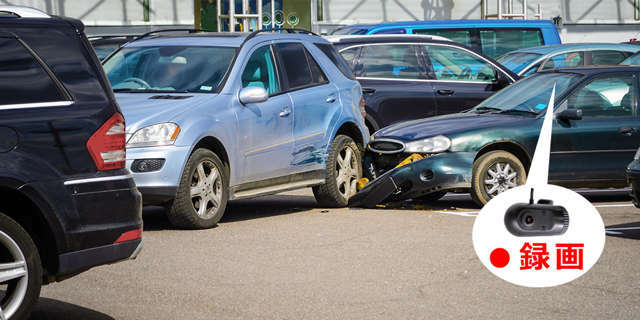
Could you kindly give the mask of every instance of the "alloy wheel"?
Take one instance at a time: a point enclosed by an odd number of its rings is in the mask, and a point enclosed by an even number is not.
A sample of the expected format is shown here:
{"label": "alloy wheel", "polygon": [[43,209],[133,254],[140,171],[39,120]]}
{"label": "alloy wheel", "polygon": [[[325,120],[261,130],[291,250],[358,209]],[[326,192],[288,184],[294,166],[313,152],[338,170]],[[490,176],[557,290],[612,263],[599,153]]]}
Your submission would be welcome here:
{"label": "alloy wheel", "polygon": [[517,172],[513,169],[509,163],[497,162],[490,167],[489,167],[485,176],[484,183],[487,194],[491,197],[493,197],[500,193],[504,192],[509,189],[513,188],[517,186],[517,181],[518,177]]}
{"label": "alloy wheel", "polygon": [[354,153],[354,151],[350,146],[345,146],[338,154],[336,160],[336,180],[339,192],[346,200],[357,192],[358,168],[357,158]]}
{"label": "alloy wheel", "polygon": [[4,288],[5,295],[2,300],[0,308],[0,320],[9,319],[14,315],[22,303],[27,292],[28,282],[28,272],[27,263],[25,257],[17,243],[8,235],[0,230],[0,244],[2,252],[2,259],[0,263],[0,283]]}
{"label": "alloy wheel", "polygon": [[216,166],[210,161],[205,160],[199,163],[191,178],[190,194],[194,210],[195,210],[200,218],[205,219],[209,219],[216,215],[222,200],[222,182],[220,174]]}

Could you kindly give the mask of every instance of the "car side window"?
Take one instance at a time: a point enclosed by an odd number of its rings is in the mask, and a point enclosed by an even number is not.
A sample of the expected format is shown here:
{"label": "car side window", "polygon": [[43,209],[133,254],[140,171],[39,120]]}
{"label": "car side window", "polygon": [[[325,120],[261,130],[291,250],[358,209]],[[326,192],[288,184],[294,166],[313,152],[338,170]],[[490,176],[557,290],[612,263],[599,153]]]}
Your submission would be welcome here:
{"label": "car side window", "polygon": [[2,53],[0,56],[0,105],[5,105],[31,103],[55,102],[67,100],[60,91],[54,82],[44,68],[20,42],[15,39],[7,38],[0,38],[0,48],[2,48]]}
{"label": "car side window", "polygon": [[248,61],[242,74],[242,84],[243,88],[252,86],[264,88],[270,95],[272,95],[280,91],[275,62],[273,58],[270,46],[264,46],[259,48],[253,52]]}
{"label": "car side window", "polygon": [[627,56],[622,52],[611,50],[597,50],[591,52],[592,58],[592,65],[609,65],[618,64],[623,61]]}
{"label": "car side window", "polygon": [[312,56],[301,43],[284,43],[274,44],[278,54],[279,60],[283,68],[282,73],[287,80],[287,89],[290,90],[326,83],[327,79],[319,65]]}
{"label": "car side window", "polygon": [[568,109],[581,109],[584,117],[632,117],[636,98],[634,89],[635,77],[631,75],[616,75],[596,79],[580,89],[569,97],[567,105]]}
{"label": "car side window", "polygon": [[362,77],[398,79],[421,79],[421,69],[415,50],[417,46],[411,45],[370,45],[364,47],[360,59],[363,66]]}
{"label": "car side window", "polygon": [[543,66],[542,70],[564,67],[568,67],[583,66],[584,64],[584,51],[577,51],[575,52],[571,52],[559,54],[552,57],[547,60]]}
{"label": "car side window", "polygon": [[340,53],[343,58],[351,70],[355,70],[355,63],[356,63],[355,59],[360,49],[360,47],[352,47],[354,48],[350,48],[340,51]]}
{"label": "car side window", "polygon": [[487,61],[483,60],[469,52],[455,47],[434,45],[425,45],[433,70],[434,75],[436,80],[466,81],[483,82],[492,82],[496,80],[493,66]]}
{"label": "car side window", "polygon": [[[346,77],[353,80],[354,78],[353,74],[350,67],[342,56],[337,53],[335,49],[331,44],[321,43],[314,43],[314,45],[322,51],[334,64],[343,74]],[[353,61],[353,56],[351,60]]]}
{"label": "car side window", "polygon": [[480,30],[480,37],[482,49],[482,52],[486,55],[493,58],[500,56],[508,52],[524,48],[539,46],[543,45],[542,35],[540,29],[495,29],[491,30]]}
{"label": "car side window", "polygon": [[471,39],[471,33],[469,30],[457,29],[414,29],[413,32],[415,34],[428,35],[445,37],[455,42],[461,43],[465,45],[470,47],[472,46]]}

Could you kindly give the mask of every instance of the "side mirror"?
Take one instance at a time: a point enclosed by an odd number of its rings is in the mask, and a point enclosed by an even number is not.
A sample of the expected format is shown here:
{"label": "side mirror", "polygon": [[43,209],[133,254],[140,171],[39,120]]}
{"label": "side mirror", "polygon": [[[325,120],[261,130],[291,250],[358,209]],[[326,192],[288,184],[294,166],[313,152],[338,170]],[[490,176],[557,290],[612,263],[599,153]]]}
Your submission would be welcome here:
{"label": "side mirror", "polygon": [[557,114],[556,115],[556,119],[565,121],[574,120],[581,120],[582,118],[582,110],[580,109],[566,109],[561,112]]}
{"label": "side mirror", "polygon": [[510,79],[503,73],[497,70],[494,70],[495,78],[495,87],[496,85],[497,89],[501,89],[509,85],[510,83]]}
{"label": "side mirror", "polygon": [[244,105],[251,103],[258,103],[267,101],[269,96],[266,90],[261,87],[252,86],[246,87],[241,89],[239,93],[239,101]]}

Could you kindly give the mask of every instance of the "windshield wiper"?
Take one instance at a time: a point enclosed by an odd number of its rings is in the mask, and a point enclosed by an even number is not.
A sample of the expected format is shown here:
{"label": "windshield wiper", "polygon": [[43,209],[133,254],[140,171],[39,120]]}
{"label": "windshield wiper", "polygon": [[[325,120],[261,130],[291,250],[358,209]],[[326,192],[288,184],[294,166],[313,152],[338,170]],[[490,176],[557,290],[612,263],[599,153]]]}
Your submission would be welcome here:
{"label": "windshield wiper", "polygon": [[484,113],[494,111],[500,111],[504,110],[499,108],[493,107],[481,106],[483,107],[478,107],[474,109],[471,110],[476,111],[483,111],[478,113]]}
{"label": "windshield wiper", "polygon": [[516,109],[506,109],[508,110],[504,110],[496,113],[502,114],[517,113],[524,113],[538,116],[538,113],[533,111],[528,110]]}
{"label": "windshield wiper", "polygon": [[124,88],[121,88],[117,89],[113,89],[114,92],[119,93],[171,93],[188,93],[188,91],[184,90],[171,90],[151,89],[134,89]]}

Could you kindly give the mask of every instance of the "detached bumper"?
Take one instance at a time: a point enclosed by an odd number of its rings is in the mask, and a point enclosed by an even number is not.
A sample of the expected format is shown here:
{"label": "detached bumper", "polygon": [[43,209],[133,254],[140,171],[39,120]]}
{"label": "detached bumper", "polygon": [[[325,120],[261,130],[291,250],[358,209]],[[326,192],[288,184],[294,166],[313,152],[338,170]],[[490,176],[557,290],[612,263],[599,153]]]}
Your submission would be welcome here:
{"label": "detached bumper", "polygon": [[471,188],[472,167],[476,152],[456,152],[439,154],[390,170],[368,184],[356,194],[350,198],[348,206],[353,207],[372,207],[380,203],[414,198],[435,192],[466,188]]}

